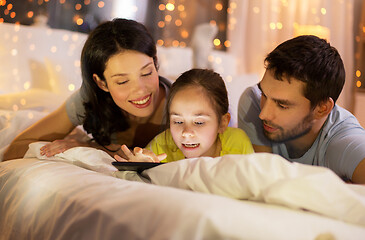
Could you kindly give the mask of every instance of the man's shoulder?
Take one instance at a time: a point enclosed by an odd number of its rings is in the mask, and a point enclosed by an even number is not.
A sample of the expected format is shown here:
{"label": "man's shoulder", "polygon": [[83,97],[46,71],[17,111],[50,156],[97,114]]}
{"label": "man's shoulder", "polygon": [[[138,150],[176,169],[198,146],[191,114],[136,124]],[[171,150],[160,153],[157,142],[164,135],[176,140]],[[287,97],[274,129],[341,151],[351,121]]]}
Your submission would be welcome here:
{"label": "man's shoulder", "polygon": [[351,113],[345,109],[339,106],[335,105],[335,106],[328,117],[324,130],[330,131],[342,131],[348,129],[358,129],[363,131],[364,130],[359,123],[356,117]]}

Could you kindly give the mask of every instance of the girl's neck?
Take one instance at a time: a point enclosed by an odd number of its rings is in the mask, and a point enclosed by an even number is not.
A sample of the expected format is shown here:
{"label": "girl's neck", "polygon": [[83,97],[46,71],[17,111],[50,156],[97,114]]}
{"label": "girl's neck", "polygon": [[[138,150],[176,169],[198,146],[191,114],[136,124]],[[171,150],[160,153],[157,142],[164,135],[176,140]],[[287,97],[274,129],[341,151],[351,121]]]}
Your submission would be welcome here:
{"label": "girl's neck", "polygon": [[217,138],[213,145],[211,147],[207,152],[200,156],[203,157],[219,157],[222,150],[222,145],[219,137],[217,135]]}

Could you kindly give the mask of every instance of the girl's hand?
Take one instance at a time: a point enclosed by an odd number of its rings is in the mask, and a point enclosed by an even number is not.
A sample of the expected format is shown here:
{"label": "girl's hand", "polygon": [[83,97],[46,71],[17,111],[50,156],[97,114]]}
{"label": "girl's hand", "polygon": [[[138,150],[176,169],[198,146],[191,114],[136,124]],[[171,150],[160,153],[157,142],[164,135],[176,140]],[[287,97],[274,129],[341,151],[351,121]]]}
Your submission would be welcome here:
{"label": "girl's hand", "polygon": [[78,139],[71,139],[73,138],[70,139],[56,140],[52,142],[47,144],[40,148],[40,154],[49,157],[51,157],[59,153],[61,153],[71,148],[82,146],[90,146],[86,143],[88,142],[83,142],[76,140]]}
{"label": "girl's hand", "polygon": [[121,148],[124,153],[125,154],[127,159],[120,157],[119,155],[115,155],[114,157],[117,161],[122,162],[159,162],[166,158],[167,155],[165,153],[157,156],[150,150],[148,149],[144,149],[137,147],[134,148],[133,152],[130,151],[126,145],[122,145]]}

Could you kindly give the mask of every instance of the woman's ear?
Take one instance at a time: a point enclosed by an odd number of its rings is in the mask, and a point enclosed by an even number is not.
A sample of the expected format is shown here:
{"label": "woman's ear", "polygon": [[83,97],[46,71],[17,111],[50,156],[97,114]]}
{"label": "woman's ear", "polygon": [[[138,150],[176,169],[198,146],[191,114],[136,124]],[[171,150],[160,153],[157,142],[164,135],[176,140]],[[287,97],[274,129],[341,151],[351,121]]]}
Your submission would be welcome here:
{"label": "woman's ear", "polygon": [[97,74],[93,74],[93,79],[100,89],[101,89],[106,92],[109,92],[107,85],[105,80],[100,79],[98,75]]}
{"label": "woman's ear", "polygon": [[334,107],[334,103],[333,99],[329,97],[326,101],[321,102],[316,106],[315,111],[315,117],[318,119],[325,117],[327,117],[333,108]]}
{"label": "woman's ear", "polygon": [[231,117],[230,113],[225,113],[227,114],[224,114],[221,118],[220,126],[219,127],[218,132],[222,134],[226,129],[227,128],[230,121]]}

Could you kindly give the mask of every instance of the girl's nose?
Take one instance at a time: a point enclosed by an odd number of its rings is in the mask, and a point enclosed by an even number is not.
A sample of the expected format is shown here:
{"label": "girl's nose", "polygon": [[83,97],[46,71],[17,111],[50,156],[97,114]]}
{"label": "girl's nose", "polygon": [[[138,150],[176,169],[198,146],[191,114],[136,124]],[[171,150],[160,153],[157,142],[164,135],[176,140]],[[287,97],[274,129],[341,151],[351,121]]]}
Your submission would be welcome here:
{"label": "girl's nose", "polygon": [[182,136],[185,137],[194,137],[194,133],[190,128],[186,127],[183,129]]}

